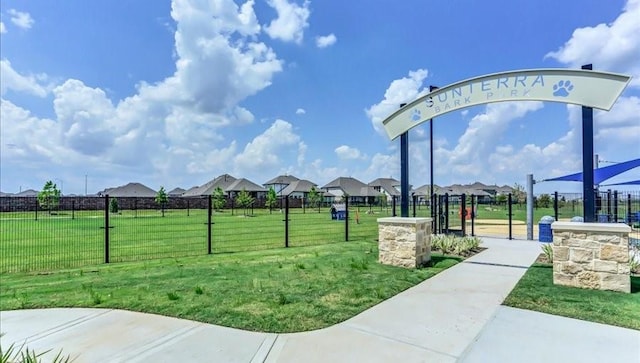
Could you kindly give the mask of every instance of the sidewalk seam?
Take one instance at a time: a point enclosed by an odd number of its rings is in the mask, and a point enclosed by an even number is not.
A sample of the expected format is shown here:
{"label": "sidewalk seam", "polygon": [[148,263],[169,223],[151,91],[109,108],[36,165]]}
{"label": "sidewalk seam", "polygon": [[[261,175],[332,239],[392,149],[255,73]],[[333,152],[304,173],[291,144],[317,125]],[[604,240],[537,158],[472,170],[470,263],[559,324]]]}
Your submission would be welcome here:
{"label": "sidewalk seam", "polygon": [[32,343],[70,328],[114,311],[113,309],[106,309],[108,310],[101,311],[82,317],[71,320],[64,323],[27,337],[24,339],[25,343]]}

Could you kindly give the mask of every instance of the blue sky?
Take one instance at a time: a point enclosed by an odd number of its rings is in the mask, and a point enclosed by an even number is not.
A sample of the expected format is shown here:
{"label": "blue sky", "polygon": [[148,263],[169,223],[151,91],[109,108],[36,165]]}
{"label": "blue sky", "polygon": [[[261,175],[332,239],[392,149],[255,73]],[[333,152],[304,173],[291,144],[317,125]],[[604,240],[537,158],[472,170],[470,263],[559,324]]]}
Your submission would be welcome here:
{"label": "blue sky", "polygon": [[[339,176],[352,176],[367,182],[379,177],[399,177],[399,141],[389,141],[379,123],[403,102],[408,102],[425,93],[429,85],[443,86],[482,74],[526,68],[577,68],[586,63],[594,63],[594,69],[632,75],[634,79],[610,112],[595,112],[595,151],[603,161],[620,162],[640,157],[640,0],[618,1],[417,1],[292,1],[288,0],[144,1],[100,0],[30,1],[5,0],[0,7],[1,109],[0,190],[7,192],[42,188],[46,180],[56,180],[65,193],[84,194],[86,174],[89,194],[135,180],[155,189],[198,186],[225,172],[261,183],[286,172],[322,185]],[[456,183],[524,184],[529,172],[538,180],[581,171],[580,108],[561,104],[530,102],[510,102],[470,108],[438,118],[434,125],[435,184],[444,185]],[[410,130],[410,183],[415,186],[429,183],[429,136],[427,123]],[[580,183],[537,183],[535,192],[581,191]],[[632,170],[612,181],[640,179],[640,170]]]}

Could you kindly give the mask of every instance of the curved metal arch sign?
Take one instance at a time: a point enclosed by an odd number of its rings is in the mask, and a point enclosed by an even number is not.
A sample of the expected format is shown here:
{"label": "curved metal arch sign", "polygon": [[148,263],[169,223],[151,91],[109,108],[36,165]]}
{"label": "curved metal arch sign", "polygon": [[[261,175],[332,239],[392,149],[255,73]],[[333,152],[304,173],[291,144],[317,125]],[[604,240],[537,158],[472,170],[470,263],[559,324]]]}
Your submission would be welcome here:
{"label": "curved metal arch sign", "polygon": [[491,74],[469,79],[440,88],[408,104],[385,119],[382,124],[390,139],[394,139],[410,129],[432,118],[460,109],[472,106],[497,102],[512,101],[549,101],[580,105],[609,111],[632,78],[626,75],[588,70],[566,69],[529,69]]}

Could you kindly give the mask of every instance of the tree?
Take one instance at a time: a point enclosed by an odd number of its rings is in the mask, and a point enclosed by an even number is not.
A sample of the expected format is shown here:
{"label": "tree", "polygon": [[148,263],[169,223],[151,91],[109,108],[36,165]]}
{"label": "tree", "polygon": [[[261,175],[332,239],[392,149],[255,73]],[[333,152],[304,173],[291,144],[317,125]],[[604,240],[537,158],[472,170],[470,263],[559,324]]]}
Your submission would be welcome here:
{"label": "tree", "polygon": [[384,208],[386,208],[388,204],[388,198],[386,194],[384,193],[380,193],[377,198],[378,200],[378,204],[380,205],[381,209]]}
{"label": "tree", "polygon": [[506,206],[507,199],[507,195],[503,194],[498,194],[497,196],[496,194],[495,200],[496,204],[500,205],[505,204]]}
{"label": "tree", "polygon": [[526,194],[523,186],[518,183],[515,183],[513,189],[514,189],[513,194],[513,201],[521,205],[525,202],[526,202]]}
{"label": "tree", "polygon": [[322,198],[322,196],[313,185],[308,193],[308,194],[307,198],[311,207],[317,207],[318,209],[318,213],[320,213],[320,206]]}
{"label": "tree", "polygon": [[265,204],[265,206],[269,208],[270,212],[271,213],[274,206],[276,206],[278,201],[277,200],[277,195],[273,187],[270,187],[267,194]]}
{"label": "tree", "polygon": [[551,196],[548,194],[543,194],[538,197],[538,205],[543,208],[549,208],[549,207],[551,203]]}
{"label": "tree", "polygon": [[119,209],[119,205],[117,200],[116,198],[112,198],[110,201],[109,206],[109,211],[112,213],[118,213]]}
{"label": "tree", "polygon": [[168,196],[163,186],[162,185],[160,189],[157,193],[155,198],[155,202],[161,206],[162,216],[163,218],[165,215],[165,206],[168,201]]}
{"label": "tree", "polygon": [[224,208],[226,204],[226,200],[224,192],[220,187],[216,187],[213,193],[213,207],[214,209],[219,211],[223,209]]}
{"label": "tree", "polygon": [[242,208],[244,208],[244,214],[246,217],[248,207],[250,207],[254,201],[254,199],[243,187],[243,190],[236,196],[235,201],[238,206]]}
{"label": "tree", "polygon": [[50,215],[52,210],[58,207],[59,203],[60,196],[61,192],[57,189],[57,185],[51,181],[47,181],[44,186],[42,191],[38,192],[37,199],[40,207],[46,210],[48,210]]}

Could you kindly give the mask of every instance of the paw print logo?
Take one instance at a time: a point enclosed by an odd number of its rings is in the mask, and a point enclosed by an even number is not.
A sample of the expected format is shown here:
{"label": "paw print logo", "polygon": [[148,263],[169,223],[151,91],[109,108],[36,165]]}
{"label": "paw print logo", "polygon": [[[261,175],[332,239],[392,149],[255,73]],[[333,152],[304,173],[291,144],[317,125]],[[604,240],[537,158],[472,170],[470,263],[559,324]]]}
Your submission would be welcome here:
{"label": "paw print logo", "polygon": [[411,116],[412,121],[416,122],[421,120],[421,111],[417,109],[414,109]]}
{"label": "paw print logo", "polygon": [[574,87],[570,80],[562,80],[553,86],[553,95],[557,97],[567,97],[573,89]]}

